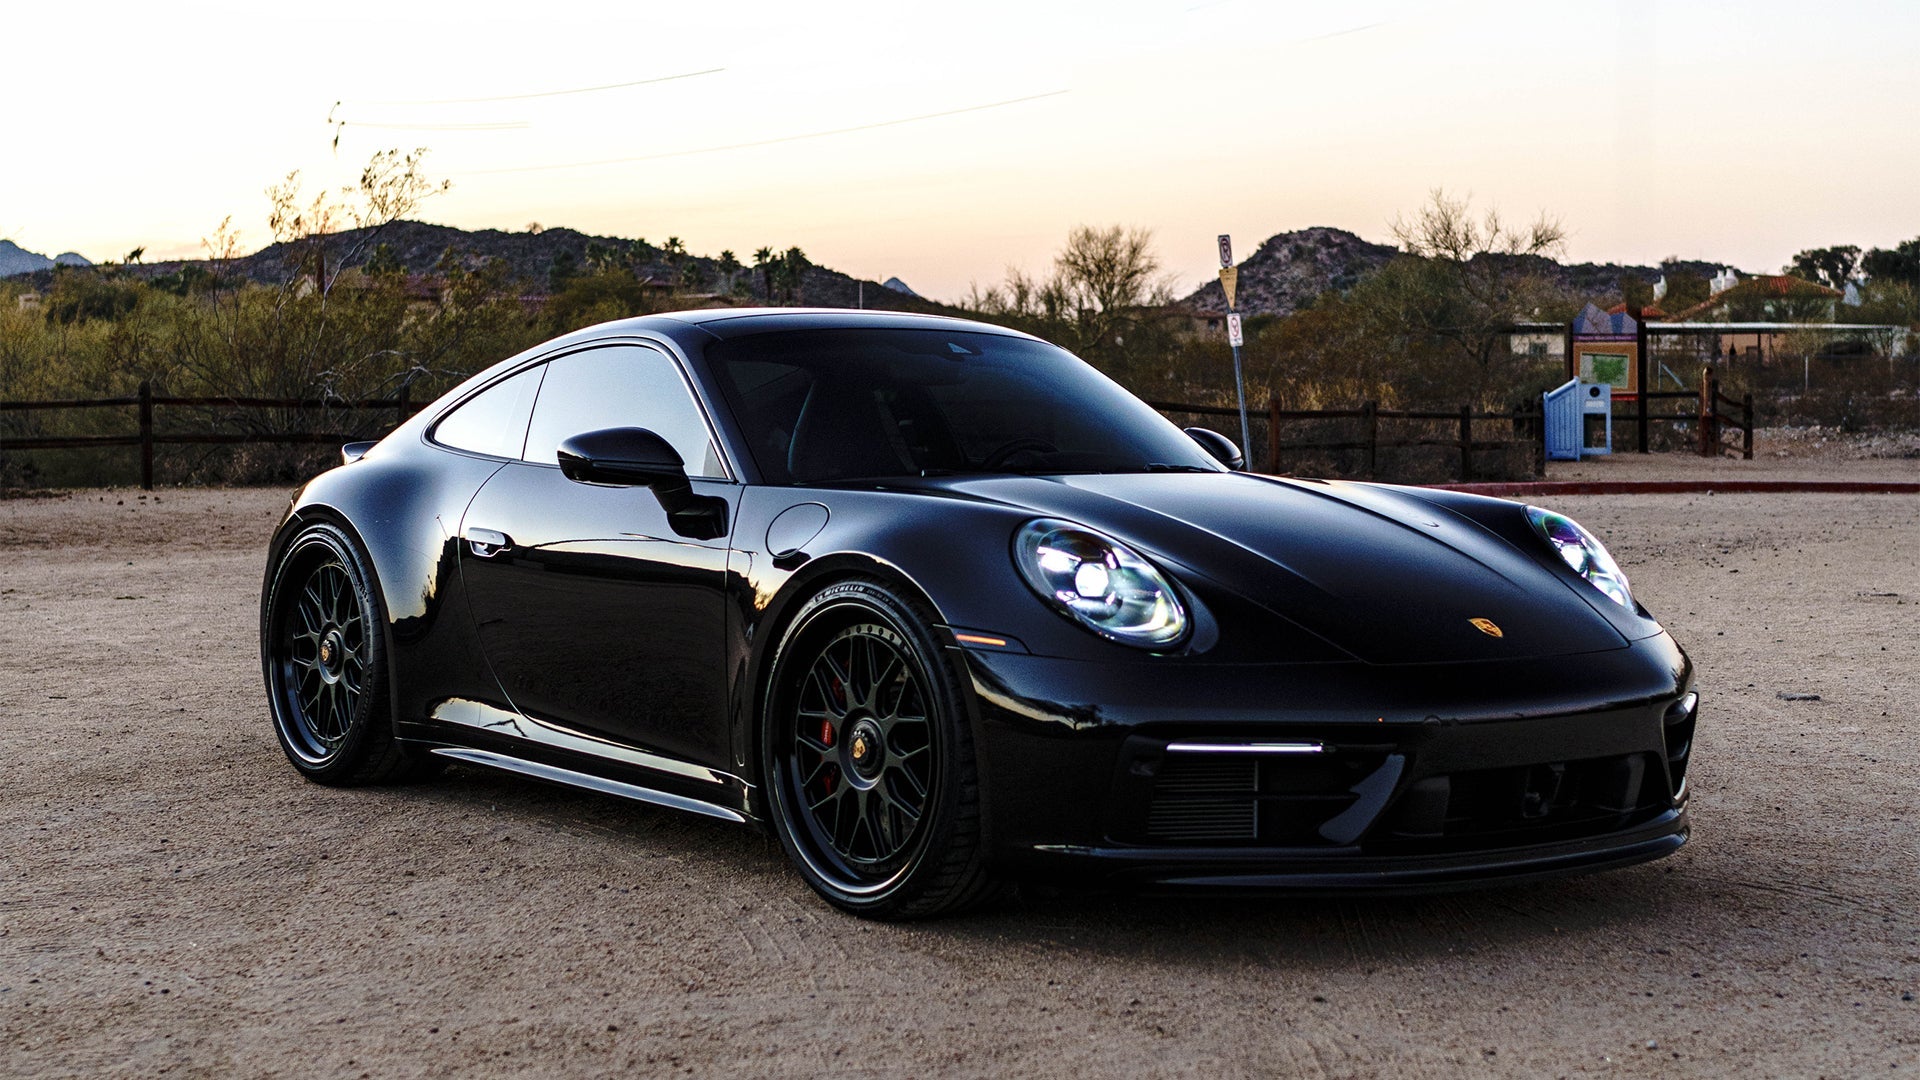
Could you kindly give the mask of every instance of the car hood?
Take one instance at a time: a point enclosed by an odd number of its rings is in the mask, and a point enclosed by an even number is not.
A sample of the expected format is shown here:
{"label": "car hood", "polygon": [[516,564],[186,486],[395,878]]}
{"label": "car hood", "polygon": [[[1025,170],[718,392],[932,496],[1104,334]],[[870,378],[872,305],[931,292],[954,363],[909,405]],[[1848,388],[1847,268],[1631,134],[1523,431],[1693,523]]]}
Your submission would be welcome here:
{"label": "car hood", "polygon": [[[1240,474],[1102,474],[1049,477],[969,477],[922,481],[926,489],[1014,506],[1040,516],[1066,518],[1135,545],[1193,587],[1201,578],[1275,613],[1365,662],[1385,664],[1473,661],[1564,655],[1627,647],[1628,640],[1575,591],[1583,585],[1463,516],[1393,488],[1366,484],[1284,480]],[[1499,630],[1498,636],[1475,625],[1483,619]]]}

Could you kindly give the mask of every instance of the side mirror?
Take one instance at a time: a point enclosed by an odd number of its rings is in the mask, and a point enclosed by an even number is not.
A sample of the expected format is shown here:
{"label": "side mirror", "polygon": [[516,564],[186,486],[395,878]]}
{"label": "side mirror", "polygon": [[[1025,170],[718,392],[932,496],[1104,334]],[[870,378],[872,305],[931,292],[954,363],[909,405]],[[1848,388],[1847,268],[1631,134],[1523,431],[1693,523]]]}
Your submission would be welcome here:
{"label": "side mirror", "polygon": [[725,532],[727,503],[721,498],[696,495],[692,490],[680,455],[665,439],[649,429],[628,427],[597,430],[576,435],[560,443],[556,456],[563,474],[570,480],[585,484],[651,488],[677,534],[697,539],[714,539]]}
{"label": "side mirror", "polygon": [[562,442],[557,451],[558,462],[564,475],[575,482],[617,486],[684,487],[688,484],[683,460],[669,443],[653,431],[642,428],[610,428],[578,434]]}
{"label": "side mirror", "polygon": [[1207,428],[1199,427],[1184,428],[1186,434],[1212,457],[1233,471],[1245,471],[1246,462],[1239,446],[1225,435]]}

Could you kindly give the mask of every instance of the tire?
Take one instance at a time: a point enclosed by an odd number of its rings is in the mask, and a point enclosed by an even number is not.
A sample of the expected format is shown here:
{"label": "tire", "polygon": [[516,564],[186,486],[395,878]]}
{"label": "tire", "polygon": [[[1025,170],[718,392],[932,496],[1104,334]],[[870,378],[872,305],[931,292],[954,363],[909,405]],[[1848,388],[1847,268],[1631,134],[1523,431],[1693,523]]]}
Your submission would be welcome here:
{"label": "tire", "polygon": [[920,607],[877,580],[855,579],[833,583],[808,600],[791,621],[776,653],[762,720],[761,761],[771,823],[786,853],[808,885],[832,905],[856,915],[888,921],[956,914],[984,903],[1000,891],[987,865],[976,764],[962,685]]}
{"label": "tire", "polygon": [[391,717],[384,611],[368,561],[351,535],[329,522],[308,524],[286,545],[271,574],[262,609],[262,661],[275,733],[290,762],[309,780],[337,787],[400,781],[437,772],[438,760],[412,751],[395,737]]}

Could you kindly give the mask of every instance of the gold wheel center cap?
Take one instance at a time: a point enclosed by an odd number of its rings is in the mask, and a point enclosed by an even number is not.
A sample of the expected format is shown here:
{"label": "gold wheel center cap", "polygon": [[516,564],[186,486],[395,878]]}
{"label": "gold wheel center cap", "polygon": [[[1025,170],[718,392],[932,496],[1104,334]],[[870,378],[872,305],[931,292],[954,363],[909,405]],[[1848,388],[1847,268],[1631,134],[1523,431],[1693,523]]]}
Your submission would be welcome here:
{"label": "gold wheel center cap", "polygon": [[333,643],[329,640],[322,643],[319,650],[319,660],[324,664],[329,664],[333,661],[334,652]]}
{"label": "gold wheel center cap", "polygon": [[864,761],[868,756],[870,749],[869,743],[864,735],[857,735],[854,740],[851,749],[854,759]]}

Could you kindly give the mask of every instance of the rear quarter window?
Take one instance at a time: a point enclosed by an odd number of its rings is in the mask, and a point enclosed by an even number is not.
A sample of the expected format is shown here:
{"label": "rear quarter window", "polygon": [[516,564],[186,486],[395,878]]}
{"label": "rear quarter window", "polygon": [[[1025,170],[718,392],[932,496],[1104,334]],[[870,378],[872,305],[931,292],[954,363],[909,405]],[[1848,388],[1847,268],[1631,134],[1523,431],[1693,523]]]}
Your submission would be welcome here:
{"label": "rear quarter window", "polygon": [[491,386],[463,402],[434,426],[430,436],[433,441],[451,448],[495,457],[516,458],[522,454],[529,417],[545,368],[541,366],[519,373]]}

